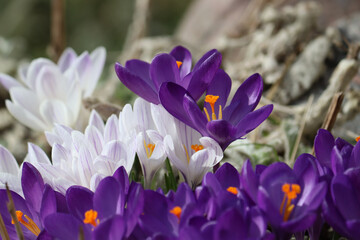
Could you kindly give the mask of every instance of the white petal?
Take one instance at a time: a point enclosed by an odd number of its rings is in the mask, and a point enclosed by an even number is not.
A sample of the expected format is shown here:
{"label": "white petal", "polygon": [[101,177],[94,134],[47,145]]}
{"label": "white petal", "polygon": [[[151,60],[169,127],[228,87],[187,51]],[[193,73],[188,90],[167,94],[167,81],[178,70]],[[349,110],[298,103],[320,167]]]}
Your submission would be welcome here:
{"label": "white petal", "polygon": [[166,135],[164,139],[164,143],[166,151],[166,153],[169,159],[174,166],[186,176],[187,174],[188,176],[188,165],[186,157],[186,154],[179,154],[180,150],[181,149],[176,149],[174,144],[173,140],[170,135]]}
{"label": "white petal", "polygon": [[146,101],[141,98],[137,98],[134,103],[134,113],[138,123],[137,130],[138,132],[143,131],[145,131],[151,129],[155,129],[155,125],[152,118],[151,113],[150,103]]}
{"label": "white petal", "polygon": [[77,55],[73,49],[71,48],[66,48],[60,57],[58,61],[58,65],[61,71],[61,72],[65,72],[73,63],[75,60],[77,56]]}
{"label": "white petal", "polygon": [[5,103],[7,108],[12,115],[20,122],[26,126],[34,130],[41,131],[43,131],[51,128],[51,126],[47,125],[40,120],[30,112],[19,105],[12,102],[6,99]]}
{"label": "white petal", "polygon": [[102,72],[105,63],[106,55],[106,51],[104,47],[99,47],[93,51],[90,56],[91,62],[91,67],[87,77],[88,77],[86,86],[84,94],[84,97],[88,97],[91,96],[94,90]]}
{"label": "white petal", "polygon": [[30,64],[28,63],[22,63],[24,64],[20,64],[20,66],[18,68],[17,72],[19,76],[21,81],[24,83],[26,82],[26,80]]}
{"label": "white petal", "polygon": [[69,122],[68,115],[68,110],[66,106],[62,101],[54,99],[50,100],[47,100],[43,101],[40,105],[40,113],[43,119],[50,125],[54,126],[55,123],[71,126],[73,123]]}
{"label": "white petal", "polygon": [[215,156],[214,161],[212,165],[214,166],[215,165],[222,160],[223,156],[223,152],[221,148],[217,142],[211,138],[209,137],[203,137],[199,139],[199,140],[202,146],[203,145],[207,150],[211,150],[210,149],[213,151]]}
{"label": "white petal", "polygon": [[101,156],[96,157],[94,161],[94,169],[96,169],[98,173],[100,173],[103,175],[108,176],[112,175],[115,170],[115,161],[114,161],[110,158],[105,156]]}
{"label": "white petal", "polygon": [[78,167],[77,169],[81,180],[81,183],[83,186],[90,187],[90,182],[91,178],[94,173],[93,166],[93,160],[89,151],[85,147],[81,147],[79,152],[79,156]]}
{"label": "white petal", "polygon": [[193,186],[195,186],[201,182],[203,177],[204,176],[206,172],[210,171],[212,168],[215,156],[210,151],[202,150],[201,150],[195,153],[194,153],[190,160],[189,169],[188,183],[192,185]]}
{"label": "white petal", "polygon": [[173,116],[168,113],[164,108],[164,107],[159,104],[160,105],[151,104],[151,114],[154,121],[155,126],[158,131],[163,137],[167,135],[174,137],[177,135],[175,121],[179,121],[180,120],[175,120]]}
{"label": "white petal", "polygon": [[25,82],[28,87],[33,90],[37,89],[36,88],[36,82],[39,74],[42,68],[46,66],[56,66],[53,62],[48,59],[42,58],[38,58],[31,62],[31,63],[29,66],[27,73],[26,81]]}
{"label": "white petal", "polygon": [[127,155],[126,149],[127,147],[125,144],[118,140],[114,140],[105,144],[105,145],[101,154],[102,155],[107,157],[113,160],[114,161],[118,161],[121,159],[126,159]]}
{"label": "white petal", "polygon": [[96,110],[92,110],[90,116],[89,121],[89,125],[91,125],[97,128],[102,135],[104,133],[104,129],[105,125],[104,122],[100,116],[97,112]]}
{"label": "white petal", "polygon": [[100,182],[105,176],[99,173],[95,173],[91,178],[90,183],[90,190],[95,192],[96,189]]}
{"label": "white petal", "polygon": [[39,113],[39,109],[40,101],[38,97],[34,92],[23,87],[13,87],[9,92],[13,103],[17,104],[26,109],[30,112],[36,117],[40,119],[41,119],[41,117]]}
{"label": "white petal", "polygon": [[28,159],[30,162],[31,163],[42,163],[51,165],[49,158],[47,156],[43,150],[38,146],[32,143],[28,143]]}
{"label": "white petal", "polygon": [[5,89],[9,91],[9,89],[15,87],[19,87],[23,88],[23,85],[17,81],[17,80],[10,76],[2,73],[0,73],[0,84],[2,84],[2,85]]}
{"label": "white petal", "polygon": [[104,145],[104,140],[103,136],[96,127],[90,125],[86,128],[85,132],[85,136],[90,144],[93,146],[95,151],[97,155],[100,155]]}
{"label": "white petal", "polygon": [[44,66],[40,71],[37,77],[36,82],[36,91],[39,97],[42,98],[55,98],[63,100],[67,100],[67,94],[69,90],[67,84],[66,79],[62,74],[57,66]]}
{"label": "white petal", "polygon": [[107,121],[105,126],[104,133],[104,138],[105,142],[108,142],[112,140],[118,140],[119,138],[119,130],[118,121],[119,121],[115,115],[111,115]]}
{"label": "white petal", "polygon": [[13,155],[4,147],[0,145],[0,175],[4,174],[2,173],[7,173],[12,174],[17,176],[19,172],[19,166]]}
{"label": "white petal", "polygon": [[22,190],[20,177],[18,175],[14,175],[7,173],[1,173],[0,176],[0,189],[5,189],[5,183],[7,183],[9,187],[10,190],[15,192],[23,196]]}
{"label": "white petal", "polygon": [[71,157],[71,153],[69,149],[67,149],[60,145],[56,143],[52,146],[52,153],[51,157],[53,165],[56,167],[60,167],[62,161],[68,162]]}

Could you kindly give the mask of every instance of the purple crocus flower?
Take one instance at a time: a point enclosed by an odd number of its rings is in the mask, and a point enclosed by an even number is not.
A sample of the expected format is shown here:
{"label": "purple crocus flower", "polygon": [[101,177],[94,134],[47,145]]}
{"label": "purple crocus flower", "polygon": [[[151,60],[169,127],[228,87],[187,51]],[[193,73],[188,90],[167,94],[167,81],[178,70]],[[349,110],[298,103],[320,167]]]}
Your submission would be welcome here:
{"label": "purple crocus flower", "polygon": [[308,154],[302,154],[296,160],[293,171],[287,164],[280,162],[274,163],[266,168],[262,173],[260,177],[257,198],[258,207],[262,210],[271,226],[278,239],[289,239],[292,233],[304,231],[313,225],[318,215],[319,208],[324,199],[327,190],[325,181],[320,181],[316,166],[314,157]]}
{"label": "purple crocus flower", "polygon": [[359,189],[360,179],[360,168],[352,168],[354,169],[349,169],[343,173],[340,173],[333,177],[331,181],[330,189],[330,193],[327,195],[325,203],[323,205],[323,214],[326,221],[333,227],[335,231],[341,234],[341,235],[350,239],[359,239],[360,233],[360,193]]}
{"label": "purple crocus flower", "polygon": [[342,173],[348,169],[356,167],[360,167],[360,141],[354,146],[346,141],[340,138],[335,139],[330,132],[324,129],[319,129],[314,142],[314,147],[319,167],[319,171],[321,175],[328,175],[328,177]]}
{"label": "purple crocus flower", "polygon": [[[24,163],[22,169],[22,175],[21,182],[24,198],[10,190],[14,203],[17,217],[22,229],[25,239],[48,239],[50,236],[44,228],[44,219],[49,215],[56,212],[67,212],[68,210],[65,201],[65,197],[59,193],[54,191],[50,186],[44,183],[42,177],[35,167],[34,167],[29,163]],[[4,221],[5,226],[9,235],[10,239],[17,239],[17,235],[14,227],[12,218],[9,213],[6,205],[9,200],[7,195],[6,190],[0,190],[0,212]]]}
{"label": "purple crocus flower", "polygon": [[57,213],[49,215],[45,220],[45,229],[53,236],[60,239],[78,239],[80,227],[83,228],[85,239],[120,239],[130,236],[137,224],[138,220],[143,208],[143,190],[141,186],[134,182],[129,186],[128,178],[125,169],[122,167],[115,172],[114,176],[107,177],[102,180],[94,193],[88,189],[80,186],[73,186],[68,189],[66,193],[66,200],[69,210],[69,214]]}
{"label": "purple crocus flower", "polygon": [[161,103],[168,112],[181,121],[200,132],[203,136],[207,136],[212,138],[217,141],[223,150],[232,142],[239,139],[262,123],[272,112],[273,105],[267,105],[257,110],[253,111],[258,104],[262,93],[263,85],[261,76],[258,74],[251,75],[238,89],[229,105],[226,106],[231,87],[231,79],[223,70],[219,69],[213,79],[207,90],[205,100],[203,111],[201,111],[197,104],[197,99],[193,97],[189,90],[180,85],[173,82],[166,82],[161,85],[159,93],[159,98]]}
{"label": "purple crocus flower", "polygon": [[119,63],[115,63],[115,70],[120,81],[128,88],[136,94],[146,100],[155,104],[159,104],[158,94],[161,84],[165,82],[171,82],[176,83],[187,89],[190,95],[196,100],[200,98],[209,85],[221,63],[221,55],[216,49],[208,51],[196,64],[191,72],[192,59],[191,54],[185,47],[177,46],[168,54],[164,53],[158,55],[152,60],[151,64],[137,59],[130,60],[123,66]]}

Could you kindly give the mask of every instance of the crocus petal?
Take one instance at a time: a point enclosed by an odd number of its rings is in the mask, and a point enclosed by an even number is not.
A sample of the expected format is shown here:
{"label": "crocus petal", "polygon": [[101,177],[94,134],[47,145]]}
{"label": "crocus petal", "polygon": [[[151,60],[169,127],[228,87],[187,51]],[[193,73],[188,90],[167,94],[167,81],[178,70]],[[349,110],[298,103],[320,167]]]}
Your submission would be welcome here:
{"label": "crocus petal", "polygon": [[13,155],[4,147],[0,145],[0,173],[7,173],[15,175],[18,175],[19,171],[19,166]]}
{"label": "crocus petal", "polygon": [[[63,240],[77,240],[79,237],[79,232],[80,226],[83,226],[81,222],[73,216],[69,214],[59,213],[55,213],[46,217],[44,225],[47,232],[54,236],[58,239]],[[84,231],[85,239],[89,239],[90,236],[88,235],[87,231]]]}
{"label": "crocus petal", "polygon": [[187,112],[192,122],[192,126],[204,136],[208,135],[206,127],[208,122],[208,121],[204,114],[199,108],[196,102],[190,96],[186,95],[185,95],[183,99],[183,104],[184,108]]}
{"label": "crocus petal", "polygon": [[108,142],[112,140],[118,140],[119,138],[118,134],[119,134],[119,122],[116,116],[115,115],[111,115],[109,119],[107,120],[104,131],[104,138],[105,142]]}
{"label": "crocus petal", "polygon": [[268,118],[271,113],[273,109],[273,105],[266,105],[257,110],[252,112],[248,114],[242,119],[240,120],[236,126],[237,131],[236,133],[238,139],[251,131],[261,124],[264,121]]}
{"label": "crocus petal", "polygon": [[189,50],[181,46],[176,46],[176,47],[172,49],[172,50],[169,54],[174,57],[176,61],[178,61],[182,62],[182,63],[179,69],[180,69],[180,79],[182,79],[190,72],[192,63],[192,58],[191,54]]}
{"label": "crocus petal", "polygon": [[17,81],[17,80],[10,76],[2,73],[0,73],[0,83],[5,89],[9,91],[11,87],[12,88],[15,87],[19,87],[23,88],[23,85]]}
{"label": "crocus petal", "polygon": [[228,145],[234,140],[236,139],[237,135],[237,129],[227,121],[225,120],[214,120],[207,123],[206,127],[209,133],[210,137],[214,138],[219,144],[224,151]]}
{"label": "crocus petal", "polygon": [[44,219],[49,215],[57,212],[57,205],[55,192],[50,186],[46,184],[44,188],[41,205],[40,212],[40,218],[41,220],[43,226],[44,224]]}
{"label": "crocus petal", "polygon": [[257,199],[257,194],[259,182],[259,178],[254,171],[251,165],[251,163],[249,159],[244,162],[241,172],[240,177],[241,186],[254,202],[256,203]]}
{"label": "crocus petal", "polygon": [[105,177],[99,184],[94,194],[93,198],[94,210],[96,210],[100,219],[105,219],[110,217],[116,214],[117,204],[119,198],[120,190],[120,185],[116,179],[112,177]]}
{"label": "crocus petal", "polygon": [[131,72],[139,77],[147,83],[152,87],[152,90],[156,91],[156,89],[150,77],[150,64],[144,61],[136,59],[134,59],[127,61],[125,64],[125,68],[126,68]]}
{"label": "crocus petal", "polygon": [[237,170],[230,164],[228,163],[224,163],[215,173],[215,175],[222,187],[225,191],[228,187],[235,187],[239,188],[240,187],[240,183],[239,174]]}
{"label": "crocus petal", "polygon": [[85,136],[90,143],[94,148],[95,151],[97,155],[100,155],[101,152],[105,143],[103,136],[97,128],[93,126],[88,126],[85,131]]}
{"label": "crocus petal", "polygon": [[31,163],[36,162],[40,163],[49,164],[50,166],[50,161],[49,159],[43,150],[38,146],[34,144],[30,143],[28,143],[28,157],[31,162]]}
{"label": "crocus petal", "polygon": [[351,155],[350,160],[349,167],[360,166],[360,141],[358,141],[354,147],[352,152]]}
{"label": "crocus petal", "polygon": [[174,83],[168,82],[161,84],[161,86],[159,92],[159,98],[161,102],[161,103],[168,112],[181,121],[190,126],[194,128],[196,128],[195,127],[191,120],[187,115],[187,111],[184,108],[183,104],[183,100],[186,95],[188,95],[188,92],[182,87]]}
{"label": "crocus petal", "polygon": [[222,57],[220,53],[216,51],[205,60],[202,64],[197,67],[199,68],[194,68],[191,80],[187,89],[192,97],[196,100],[197,100],[201,97],[208,87],[213,79],[214,76],[220,66]]}
{"label": "crocus petal", "polygon": [[263,86],[262,79],[259,74],[254,74],[242,83],[236,92],[229,106],[224,109],[223,114],[224,119],[228,119],[231,123],[235,125],[247,114],[255,109],[258,104],[261,97]]}
{"label": "crocus petal", "polygon": [[156,89],[158,90],[163,82],[173,82],[178,83],[180,79],[180,75],[178,66],[177,65],[174,57],[168,54],[165,53],[155,56],[150,65],[150,75]]}
{"label": "crocus petal", "polygon": [[101,117],[96,111],[97,110],[92,110],[90,116],[89,120],[89,124],[87,124],[93,126],[102,134],[104,133],[104,129],[105,125],[104,122]]}
{"label": "crocus petal", "polygon": [[128,69],[124,67],[121,64],[117,63],[115,65],[115,70],[120,81],[128,88],[136,94],[148,101],[153,103],[155,104],[159,104],[159,101],[157,92],[153,89],[154,87],[140,77],[136,75]]}
{"label": "crocus petal", "polygon": [[220,215],[222,216],[218,219],[218,223],[215,228],[214,234],[214,238],[215,240],[236,239],[246,239],[247,233],[248,232],[247,225],[239,212],[235,209],[231,209]]}
{"label": "crocus petal", "polygon": [[66,99],[66,95],[65,94],[68,89],[66,89],[66,80],[64,76],[62,74],[57,66],[44,66],[40,71],[38,77],[37,75],[36,84],[36,92],[40,99],[45,98],[55,98],[64,100]]}
{"label": "crocus petal", "polygon": [[335,141],[331,133],[324,129],[319,129],[314,141],[314,146],[316,157],[321,164],[326,167],[331,168],[331,153],[333,146],[334,148]]}
{"label": "crocus petal", "polygon": [[33,166],[29,163],[25,162],[23,165],[22,170],[21,184],[25,198],[28,203],[36,212],[40,212],[41,205],[41,201],[44,189],[44,183],[42,178],[38,170]]}
{"label": "crocus petal", "polygon": [[130,186],[127,201],[127,206],[125,210],[125,214],[127,229],[126,234],[127,238],[132,232],[138,222],[140,216],[143,212],[144,202],[144,191],[141,185],[133,182]]}
{"label": "crocus petal", "polygon": [[81,221],[83,220],[85,215],[84,215],[87,210],[93,209],[93,199],[94,193],[89,190],[89,189],[79,186],[72,186],[67,190],[66,195],[66,200],[68,205],[69,211],[73,215],[78,219]]}
{"label": "crocus petal", "polygon": [[37,80],[39,75],[41,71],[44,67],[52,67],[56,66],[53,62],[48,59],[42,58],[38,58],[31,62],[27,72],[26,82],[25,82],[28,87],[33,90],[36,90],[37,86]]}
{"label": "crocus petal", "polygon": [[52,100],[46,100],[40,104],[39,108],[40,114],[47,124],[52,126],[55,122],[56,123],[67,125],[69,125],[73,124],[69,122],[69,119],[68,110],[66,106],[62,101],[54,99],[50,99]]}
{"label": "crocus petal", "polygon": [[91,64],[91,66],[85,77],[86,78],[86,82],[84,92],[84,97],[90,97],[92,94],[94,90],[102,72],[105,63],[106,57],[106,51],[104,47],[98,47],[90,54]]}
{"label": "crocus petal", "polygon": [[112,218],[106,220],[99,225],[94,229],[93,235],[93,239],[96,240],[110,239],[109,240],[123,239],[123,238],[125,234],[126,226],[126,222],[122,216],[117,215]]}

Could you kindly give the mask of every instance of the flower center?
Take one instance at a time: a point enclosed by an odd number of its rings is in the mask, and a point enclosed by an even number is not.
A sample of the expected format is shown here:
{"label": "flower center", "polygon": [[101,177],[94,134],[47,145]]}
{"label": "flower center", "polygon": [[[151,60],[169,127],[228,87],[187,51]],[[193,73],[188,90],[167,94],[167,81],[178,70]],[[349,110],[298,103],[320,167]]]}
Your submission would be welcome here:
{"label": "flower center", "polygon": [[182,62],[180,61],[176,61],[176,63],[178,67],[179,69],[182,64]]}
{"label": "flower center", "polygon": [[182,211],[181,207],[177,206],[176,206],[169,211],[169,212],[175,215],[178,219],[179,221],[180,219],[180,218]]}
{"label": "flower center", "polygon": [[147,157],[150,158],[155,148],[155,144],[146,144],[145,138],[144,140],[144,146],[146,153]]}
{"label": "flower center", "polygon": [[[22,224],[28,229],[35,235],[38,236],[40,233],[41,232],[37,225],[35,224],[33,220],[26,215],[22,214],[24,213],[20,211],[16,211],[16,214],[18,221]],[[11,222],[13,224],[15,224],[13,218]],[[23,216],[25,217],[27,221],[26,222],[23,218]]]}
{"label": "flower center", "polygon": [[196,152],[200,150],[203,150],[205,148],[201,145],[195,144],[196,145],[191,145],[191,148]]}
{"label": "flower center", "polygon": [[356,139],[356,143],[357,142],[360,140],[360,136],[359,135]]}
{"label": "flower center", "polygon": [[96,227],[100,222],[98,218],[97,220],[98,212],[92,209],[89,210],[85,212],[85,216],[83,222],[86,224],[90,224],[94,226],[92,227]]}
{"label": "flower center", "polygon": [[231,187],[231,186],[227,188],[227,191],[235,195],[239,194],[238,193],[238,189],[235,187]]}
{"label": "flower center", "polygon": [[[206,108],[204,106],[204,111],[206,115],[209,122],[212,120],[217,120],[215,112],[214,106],[216,102],[219,98],[219,96],[211,95],[206,95],[205,98],[205,102],[209,103],[211,107],[212,113],[211,118],[210,120],[210,116]],[[222,107],[223,106],[219,105],[219,114],[218,118],[219,120],[222,119]]]}
{"label": "flower center", "polygon": [[297,198],[297,195],[301,193],[301,187],[297,184],[290,184],[286,183],[282,185],[282,191],[284,192],[284,196],[280,207],[280,214],[283,215],[283,221],[286,222],[289,218],[289,217],[295,206],[296,205],[292,204],[291,203],[292,200]]}

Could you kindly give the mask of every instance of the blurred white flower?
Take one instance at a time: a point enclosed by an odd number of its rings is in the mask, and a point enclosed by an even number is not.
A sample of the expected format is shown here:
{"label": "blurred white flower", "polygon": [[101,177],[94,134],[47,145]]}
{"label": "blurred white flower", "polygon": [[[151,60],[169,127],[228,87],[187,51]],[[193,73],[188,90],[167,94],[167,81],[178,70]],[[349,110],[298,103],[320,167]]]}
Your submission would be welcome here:
{"label": "blurred white flower", "polygon": [[68,126],[74,127],[79,120],[79,114],[81,107],[82,99],[91,95],[101,74],[104,64],[106,56],[106,52],[103,47],[99,47],[90,54],[86,51],[79,56],[70,48],[66,49],[60,58],[57,65],[48,59],[40,58],[34,60],[28,65],[21,66],[18,70],[21,82],[7,75],[0,73],[0,83],[10,92],[11,100],[6,100],[6,105],[11,114],[19,121],[23,124],[35,130],[41,131],[50,130],[54,127],[54,123],[62,124]]}
{"label": "blurred white flower", "polygon": [[52,132],[45,132],[48,141],[52,148],[51,156],[52,164],[41,148],[33,144],[29,143],[28,155],[25,160],[33,164],[39,171],[43,177],[45,182],[49,184],[59,191],[65,193],[67,188],[73,185],[80,185],[88,188],[94,191],[102,178],[113,174],[118,167],[123,166],[129,174],[132,167],[135,156],[135,146],[128,145],[123,139],[123,135],[119,130],[119,120],[114,114],[109,118],[105,124],[97,113],[93,110],[90,117],[89,124],[86,128],[85,133],[77,131],[63,125],[56,125]]}
{"label": "blurred white flower", "polygon": [[5,187],[5,183],[7,183],[9,187],[12,191],[16,192],[21,195],[22,195],[21,181],[21,175],[20,168],[17,162],[14,157],[6,148],[1,145],[0,146],[0,189],[4,189]]}

